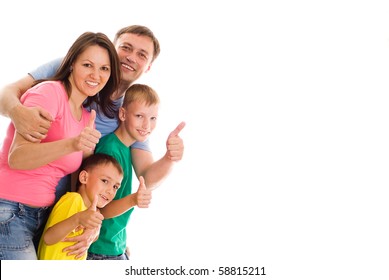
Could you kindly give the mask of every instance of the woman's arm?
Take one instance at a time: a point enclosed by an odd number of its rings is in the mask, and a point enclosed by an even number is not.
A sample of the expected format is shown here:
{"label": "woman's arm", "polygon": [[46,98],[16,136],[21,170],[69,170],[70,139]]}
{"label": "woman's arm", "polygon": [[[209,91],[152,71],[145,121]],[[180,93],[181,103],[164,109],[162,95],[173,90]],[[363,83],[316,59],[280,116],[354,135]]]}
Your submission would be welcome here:
{"label": "woman's arm", "polygon": [[85,153],[90,153],[93,151],[101,136],[100,132],[94,129],[95,111],[92,110],[89,123],[78,136],[51,142],[41,143],[32,143],[23,138],[19,133],[15,132],[14,139],[9,152],[8,161],[10,168],[24,170],[37,168],[45,165],[63,156],[74,152],[81,151]]}
{"label": "woman's arm", "polygon": [[29,141],[22,137],[19,133],[15,132],[14,140],[11,146],[8,158],[8,163],[10,168],[23,170],[34,169],[45,165],[63,156],[77,151],[76,140],[75,138],[69,138],[51,142],[43,143],[33,143]]}

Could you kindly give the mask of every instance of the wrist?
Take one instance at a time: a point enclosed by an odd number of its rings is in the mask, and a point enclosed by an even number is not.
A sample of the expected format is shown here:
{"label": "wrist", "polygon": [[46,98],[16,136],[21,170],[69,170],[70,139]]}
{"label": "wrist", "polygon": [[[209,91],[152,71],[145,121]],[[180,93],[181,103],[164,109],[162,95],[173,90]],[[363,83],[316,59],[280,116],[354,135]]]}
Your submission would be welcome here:
{"label": "wrist", "polygon": [[12,121],[13,121],[18,114],[19,116],[19,113],[24,107],[25,106],[20,103],[18,103],[16,104],[12,106],[11,105],[9,109],[8,110],[8,115],[6,111],[6,114]]}

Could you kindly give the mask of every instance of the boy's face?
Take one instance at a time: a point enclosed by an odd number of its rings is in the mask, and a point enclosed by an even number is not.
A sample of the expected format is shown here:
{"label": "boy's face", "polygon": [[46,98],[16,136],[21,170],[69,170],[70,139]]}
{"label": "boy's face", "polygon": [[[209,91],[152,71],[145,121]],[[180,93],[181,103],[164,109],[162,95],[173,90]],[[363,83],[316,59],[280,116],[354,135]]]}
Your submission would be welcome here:
{"label": "boy's face", "polygon": [[142,36],[135,34],[127,33],[123,33],[118,39],[115,44],[116,49],[118,54],[121,66],[122,80],[127,82],[131,84],[135,82],[141,75],[149,70],[151,66],[154,51],[154,47],[152,39],[146,36]]}
{"label": "boy's face", "polygon": [[95,166],[92,171],[87,172],[83,182],[86,186],[86,191],[91,204],[95,196],[98,195],[98,200],[97,207],[101,208],[105,206],[112,201],[116,194],[116,193],[120,186],[123,176],[112,163],[108,163],[110,164]]}
{"label": "boy's face", "polygon": [[135,101],[126,106],[126,108],[120,108],[119,117],[122,123],[121,124],[125,129],[128,135],[132,140],[140,142],[144,142],[155,128],[157,123],[158,111],[159,106],[155,104],[153,105],[147,105],[143,102]]}

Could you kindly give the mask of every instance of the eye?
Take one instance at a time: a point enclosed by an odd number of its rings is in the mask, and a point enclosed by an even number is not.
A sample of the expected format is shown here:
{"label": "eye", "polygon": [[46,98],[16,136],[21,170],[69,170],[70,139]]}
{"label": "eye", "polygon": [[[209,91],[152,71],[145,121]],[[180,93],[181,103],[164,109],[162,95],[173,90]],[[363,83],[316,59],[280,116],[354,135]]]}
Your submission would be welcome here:
{"label": "eye", "polygon": [[143,53],[139,53],[139,55],[143,60],[147,60],[148,57]]}
{"label": "eye", "polygon": [[139,114],[136,114],[136,117],[139,118],[143,118],[143,116]]}
{"label": "eye", "polygon": [[89,68],[93,66],[89,63],[85,63],[81,65],[84,65],[82,66]]}
{"label": "eye", "polygon": [[118,190],[120,187],[120,185],[115,185],[113,186],[114,190]]}
{"label": "eye", "polygon": [[101,179],[101,180],[104,184],[108,184],[108,180],[106,179]]}
{"label": "eye", "polygon": [[120,48],[125,51],[131,51],[131,48],[129,46],[125,45],[121,45]]}
{"label": "eye", "polygon": [[106,66],[104,66],[100,68],[104,71],[110,71],[110,68]]}

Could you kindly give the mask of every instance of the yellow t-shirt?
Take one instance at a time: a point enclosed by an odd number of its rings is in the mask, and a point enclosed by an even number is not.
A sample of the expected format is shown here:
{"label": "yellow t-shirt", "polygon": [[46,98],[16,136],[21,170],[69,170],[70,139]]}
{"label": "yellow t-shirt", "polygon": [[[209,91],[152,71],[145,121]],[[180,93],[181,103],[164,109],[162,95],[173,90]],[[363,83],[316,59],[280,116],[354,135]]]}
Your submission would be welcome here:
{"label": "yellow t-shirt", "polygon": [[[48,228],[57,223],[66,219],[79,212],[83,211],[87,209],[80,194],[76,192],[68,192],[60,198],[60,199],[55,205],[49,217],[44,230],[44,234]],[[46,245],[43,239],[43,234],[39,244],[38,251],[38,260],[75,260],[75,255],[67,256],[67,252],[62,252],[63,249],[74,244],[74,242],[63,242],[61,241],[55,244],[51,245]],[[66,237],[72,237],[80,235],[83,233],[82,229],[73,231]],[[87,256],[86,254],[81,258],[77,260],[85,260]]]}

